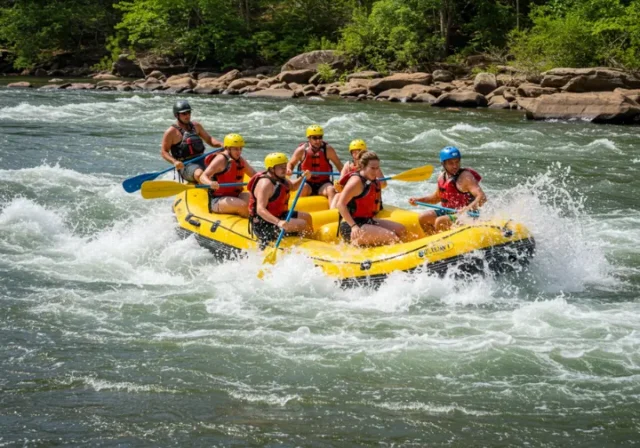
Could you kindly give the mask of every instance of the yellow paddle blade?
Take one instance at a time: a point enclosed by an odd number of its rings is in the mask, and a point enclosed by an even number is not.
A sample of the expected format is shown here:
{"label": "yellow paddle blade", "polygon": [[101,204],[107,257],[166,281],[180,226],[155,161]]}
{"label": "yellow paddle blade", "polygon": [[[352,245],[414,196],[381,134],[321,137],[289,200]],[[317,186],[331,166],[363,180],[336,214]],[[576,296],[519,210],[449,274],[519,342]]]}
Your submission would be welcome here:
{"label": "yellow paddle blade", "polygon": [[[265,264],[269,264],[273,265],[276,263],[277,257],[277,249],[278,248],[275,247],[267,249],[266,254],[263,261],[263,265]],[[263,279],[265,274],[265,270],[261,269],[258,273],[257,275],[259,279]]]}
{"label": "yellow paddle blade", "polygon": [[169,197],[196,187],[193,185],[189,185],[171,181],[147,181],[142,184],[141,191],[142,198],[151,199]]}
{"label": "yellow paddle blade", "polygon": [[398,174],[391,177],[392,180],[404,181],[409,182],[418,182],[426,180],[430,178],[433,172],[434,168],[432,165],[426,165],[424,166],[415,168]]}

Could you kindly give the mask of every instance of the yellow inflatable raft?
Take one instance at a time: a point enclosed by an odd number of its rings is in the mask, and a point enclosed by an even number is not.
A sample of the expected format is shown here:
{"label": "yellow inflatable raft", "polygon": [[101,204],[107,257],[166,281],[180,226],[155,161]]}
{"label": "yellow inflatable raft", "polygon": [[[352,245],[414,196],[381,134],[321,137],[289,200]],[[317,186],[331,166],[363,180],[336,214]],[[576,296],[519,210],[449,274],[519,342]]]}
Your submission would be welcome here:
{"label": "yellow inflatable raft", "polygon": [[[482,272],[487,268],[499,272],[511,270],[519,264],[526,265],[535,248],[535,243],[531,234],[523,225],[510,221],[485,221],[477,220],[469,225],[462,225],[436,235],[426,236],[417,222],[418,213],[386,205],[378,216],[404,224],[408,231],[418,236],[415,240],[401,244],[371,248],[357,248],[342,242],[337,235],[338,215],[337,210],[328,210],[326,197],[307,197],[299,199],[296,209],[312,213],[314,233],[309,239],[296,236],[284,237],[279,249],[285,251],[293,248],[306,255],[329,276],[346,286],[381,283],[393,271],[411,272],[418,269],[443,274],[451,265],[457,265],[462,272]],[[258,251],[257,239],[249,233],[247,220],[234,215],[217,214],[209,212],[208,193],[203,189],[190,189],[176,196],[173,207],[180,234],[185,236],[194,235],[199,243],[210,250],[221,260],[237,257],[248,251]]]}

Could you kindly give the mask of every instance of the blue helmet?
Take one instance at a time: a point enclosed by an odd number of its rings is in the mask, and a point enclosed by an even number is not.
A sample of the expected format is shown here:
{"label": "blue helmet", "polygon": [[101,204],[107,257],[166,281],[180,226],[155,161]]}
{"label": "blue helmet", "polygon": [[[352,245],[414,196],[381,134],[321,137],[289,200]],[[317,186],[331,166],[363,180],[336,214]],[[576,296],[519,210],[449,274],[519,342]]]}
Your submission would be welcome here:
{"label": "blue helmet", "polygon": [[447,160],[461,158],[461,154],[459,149],[455,147],[451,146],[447,146],[440,151],[440,162],[442,163],[446,161]]}

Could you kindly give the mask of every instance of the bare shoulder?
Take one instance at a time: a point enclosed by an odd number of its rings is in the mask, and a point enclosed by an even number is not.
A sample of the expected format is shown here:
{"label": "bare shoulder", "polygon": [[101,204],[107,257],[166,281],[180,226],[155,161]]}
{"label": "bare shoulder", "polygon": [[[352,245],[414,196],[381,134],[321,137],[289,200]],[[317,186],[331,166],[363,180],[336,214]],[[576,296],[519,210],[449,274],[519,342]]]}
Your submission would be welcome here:
{"label": "bare shoulder", "polygon": [[467,183],[469,182],[473,183],[477,183],[476,177],[469,171],[465,170],[458,176],[458,181]]}

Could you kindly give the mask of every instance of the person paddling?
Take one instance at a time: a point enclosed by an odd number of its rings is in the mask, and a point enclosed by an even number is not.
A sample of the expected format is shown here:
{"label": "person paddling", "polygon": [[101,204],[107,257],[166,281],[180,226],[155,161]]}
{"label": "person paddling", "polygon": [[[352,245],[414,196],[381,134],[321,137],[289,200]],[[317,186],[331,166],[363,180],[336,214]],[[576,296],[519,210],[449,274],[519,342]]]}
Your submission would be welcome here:
{"label": "person paddling", "polygon": [[435,192],[424,197],[411,197],[408,202],[415,207],[417,201],[433,204],[441,203],[445,207],[457,210],[458,214],[450,214],[437,210],[429,210],[421,213],[419,217],[420,224],[426,234],[433,234],[449,229],[456,220],[458,215],[469,211],[476,210],[486,202],[486,196],[479,183],[482,178],[476,171],[470,168],[461,168],[461,153],[457,147],[447,146],[440,151],[440,159],[443,169],[438,178],[438,183]]}
{"label": "person paddling", "polygon": [[217,213],[234,214],[245,218],[249,217],[248,205],[249,199],[249,192],[242,192],[243,187],[218,187],[222,183],[242,183],[245,175],[252,177],[257,173],[241,155],[245,144],[243,137],[238,134],[227,134],[224,139],[224,150],[220,153],[208,155],[205,159],[206,168],[199,178],[200,184],[206,184],[212,187],[209,191],[210,201],[210,211]]}
{"label": "person paddling", "polygon": [[359,170],[348,173],[339,180],[344,187],[337,205],[341,220],[339,227],[340,236],[346,241],[356,246],[375,246],[399,243],[407,238],[407,230],[402,224],[387,220],[374,218],[382,208],[381,185],[378,179],[380,175],[380,159],[373,151],[365,151],[359,155],[358,162]]}
{"label": "person paddling", "polygon": [[161,147],[161,155],[163,159],[172,164],[176,168],[183,179],[189,182],[198,182],[200,176],[205,169],[205,165],[203,160],[191,163],[185,165],[184,162],[203,154],[205,149],[204,142],[213,147],[222,147],[222,143],[208,134],[200,124],[191,120],[191,114],[192,108],[186,100],[178,100],[173,107],[173,113],[177,121],[166,130],[163,136]]}
{"label": "person paddling", "polygon": [[[345,163],[340,174],[340,178],[334,182],[334,187],[336,191],[336,194],[330,204],[330,209],[336,209],[343,186],[340,182],[340,179],[344,179],[350,173],[359,171],[358,162],[359,155],[366,151],[367,151],[367,146],[365,141],[361,139],[355,139],[350,142],[349,149],[352,160]],[[387,184],[386,181],[381,182],[381,186],[384,190]],[[378,178],[384,177],[381,171],[378,174]]]}
{"label": "person paddling", "polygon": [[266,156],[264,162],[266,171],[260,172],[254,175],[249,182],[247,188],[250,194],[249,203],[249,222],[251,233],[257,237],[262,250],[269,243],[277,240],[281,229],[287,232],[299,232],[307,234],[312,232],[312,219],[309,213],[294,211],[288,223],[286,219],[289,209],[289,198],[291,190],[297,189],[304,177],[308,179],[311,175],[307,170],[294,182],[289,181],[286,176],[288,157],[282,153],[271,153]]}
{"label": "person paddling", "polygon": [[[342,170],[343,165],[334,148],[323,140],[324,132],[322,127],[318,125],[311,125],[306,129],[307,142],[302,143],[295,149],[293,154],[287,165],[287,175],[290,176],[294,170],[294,167],[299,164],[298,171],[305,171],[329,173],[333,171],[332,162],[338,171]],[[336,192],[329,174],[313,174],[303,189],[301,196],[317,195],[326,196],[331,204]]]}

